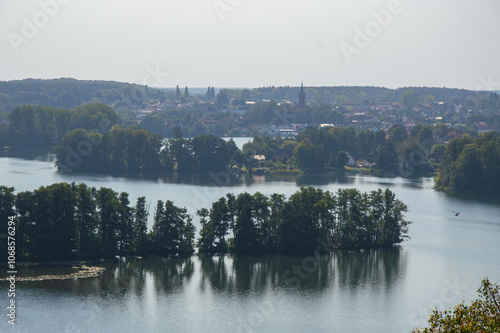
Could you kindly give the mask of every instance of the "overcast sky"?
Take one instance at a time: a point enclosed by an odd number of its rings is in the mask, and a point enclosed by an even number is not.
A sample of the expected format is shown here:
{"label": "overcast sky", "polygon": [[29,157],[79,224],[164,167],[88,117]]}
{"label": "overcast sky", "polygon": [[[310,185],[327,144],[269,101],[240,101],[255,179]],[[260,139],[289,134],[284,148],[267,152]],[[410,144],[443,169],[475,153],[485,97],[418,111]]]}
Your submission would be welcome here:
{"label": "overcast sky", "polygon": [[500,0],[281,0],[22,0],[0,0],[0,80],[71,77],[81,79],[125,81],[155,86],[226,87],[297,86],[303,80],[305,85],[314,86],[364,85],[389,87],[418,86],[450,87],[473,89],[500,89]]}

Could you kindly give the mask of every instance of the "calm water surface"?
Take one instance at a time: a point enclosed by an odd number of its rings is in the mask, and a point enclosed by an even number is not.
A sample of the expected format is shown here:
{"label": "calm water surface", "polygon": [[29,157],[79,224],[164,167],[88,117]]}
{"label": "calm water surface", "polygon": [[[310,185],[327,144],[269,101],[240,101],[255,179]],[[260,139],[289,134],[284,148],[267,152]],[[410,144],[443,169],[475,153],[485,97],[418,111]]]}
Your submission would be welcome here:
{"label": "calm water surface", "polygon": [[[75,280],[35,282],[17,282],[16,299],[18,317],[15,329],[6,324],[7,285],[0,283],[0,300],[4,300],[0,326],[1,332],[318,332],[410,332],[412,328],[425,325],[431,307],[450,308],[464,299],[468,302],[475,297],[481,278],[488,276],[493,281],[500,282],[500,203],[498,199],[450,195],[432,190],[433,180],[428,177],[412,180],[353,176],[340,183],[325,174],[291,179],[260,177],[227,180],[222,174],[209,176],[195,175],[168,178],[128,176],[102,176],[79,174],[58,174],[53,167],[53,155],[44,151],[35,153],[26,152],[21,156],[0,158],[0,184],[15,187],[17,191],[30,190],[57,182],[83,182],[91,186],[103,186],[130,193],[131,201],[143,195],[155,205],[156,200],[173,200],[178,206],[186,206],[191,214],[228,193],[256,192],[292,194],[301,186],[310,185],[333,191],[339,188],[354,187],[366,191],[389,187],[410,208],[406,218],[414,222],[410,227],[411,240],[390,251],[339,252],[320,258],[318,262],[310,257],[262,256],[196,256],[174,259],[154,259],[108,264],[105,273],[99,278]],[[53,273],[55,268],[38,268],[21,271],[20,275]],[[59,268],[57,273],[66,274],[66,268]]]}

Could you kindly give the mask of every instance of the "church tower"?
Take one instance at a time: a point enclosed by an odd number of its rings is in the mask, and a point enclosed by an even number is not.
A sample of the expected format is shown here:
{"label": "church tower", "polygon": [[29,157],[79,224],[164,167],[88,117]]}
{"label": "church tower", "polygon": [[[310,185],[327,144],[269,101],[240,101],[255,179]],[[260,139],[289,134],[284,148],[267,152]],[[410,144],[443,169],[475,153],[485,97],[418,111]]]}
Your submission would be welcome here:
{"label": "church tower", "polygon": [[298,104],[299,108],[305,108],[305,94],[303,86],[303,81],[301,84],[301,90],[298,95]]}

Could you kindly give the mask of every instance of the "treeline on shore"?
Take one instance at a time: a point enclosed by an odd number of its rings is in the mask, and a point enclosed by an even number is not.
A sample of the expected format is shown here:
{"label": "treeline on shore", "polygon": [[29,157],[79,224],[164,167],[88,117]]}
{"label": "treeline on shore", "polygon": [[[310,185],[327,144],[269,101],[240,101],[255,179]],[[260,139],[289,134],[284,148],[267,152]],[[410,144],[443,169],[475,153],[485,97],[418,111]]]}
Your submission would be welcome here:
{"label": "treeline on shore", "polygon": [[108,188],[96,188],[81,184],[56,183],[49,186],[43,186],[33,191],[26,191],[15,194],[12,187],[0,186],[0,219],[7,222],[10,216],[15,216],[16,226],[16,252],[18,261],[27,260],[35,261],[108,258],[118,255],[158,255],[162,256],[190,254],[198,247],[200,252],[276,253],[311,253],[319,245],[345,249],[390,247],[403,241],[407,236],[409,222],[403,217],[408,208],[388,189],[362,193],[355,189],[339,189],[336,194],[314,188],[302,188],[288,198],[280,194],[264,195],[258,192],[254,194],[243,193],[236,196],[229,194],[213,203],[211,208],[201,208],[195,213],[200,217],[201,229],[195,242],[195,227],[186,208],[178,207],[170,200],[157,202],[153,219],[153,226],[149,231],[147,227],[149,207],[145,197],[138,198],[135,206],[131,206],[127,192],[118,193]]}
{"label": "treeline on shore", "polygon": [[461,193],[470,193],[496,195],[500,195],[500,136],[498,132],[488,132],[481,136],[474,139],[467,135],[451,140],[448,145],[440,166],[439,175],[436,179],[436,184],[438,188],[449,189]]}

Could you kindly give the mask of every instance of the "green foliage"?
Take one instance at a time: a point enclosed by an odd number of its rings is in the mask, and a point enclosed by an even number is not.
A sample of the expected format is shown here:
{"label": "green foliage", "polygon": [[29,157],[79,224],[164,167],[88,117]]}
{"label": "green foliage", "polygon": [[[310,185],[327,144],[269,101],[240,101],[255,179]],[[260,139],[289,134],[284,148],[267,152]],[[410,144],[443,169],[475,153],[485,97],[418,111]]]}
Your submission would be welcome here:
{"label": "green foliage", "polygon": [[401,97],[401,103],[409,108],[413,108],[418,103],[419,99],[418,93],[414,90],[408,90],[403,93]]}
{"label": "green foliage", "polygon": [[192,139],[192,143],[194,155],[194,159],[196,164],[196,170],[207,172],[213,172],[223,170],[226,166],[232,154],[228,150],[228,143],[223,139],[210,135],[201,135]]}
{"label": "green foliage", "polygon": [[294,148],[293,153],[297,163],[298,167],[303,170],[315,171],[321,168],[321,156],[320,149],[317,145],[313,145],[309,139],[305,138]]}
{"label": "green foliage", "polygon": [[440,332],[445,333],[467,333],[471,332],[492,333],[496,333],[500,331],[500,287],[496,284],[490,282],[488,278],[481,280],[481,286],[478,290],[479,298],[475,300],[468,306],[463,302],[454,307],[453,309],[444,311],[434,310],[429,319],[429,327],[422,330],[414,329],[412,333],[436,333]]}
{"label": "green foliage", "polygon": [[205,208],[201,208],[196,213],[200,218],[201,229],[200,230],[200,236],[197,242],[197,246],[200,252],[206,252],[210,253],[213,252],[215,236],[214,235],[214,223],[209,218],[209,210]]}
{"label": "green foliage", "polygon": [[[210,135],[201,135],[191,139],[185,139],[181,138],[168,140],[165,148],[162,152],[163,158],[174,164],[176,172],[216,172],[224,170],[228,164],[231,158],[237,149],[233,141],[227,142],[221,138]],[[175,169],[173,165],[163,164],[168,169]]]}
{"label": "green foliage", "polygon": [[101,252],[102,256],[107,258],[117,254],[119,250],[118,246],[119,220],[120,201],[119,200],[116,192],[108,188],[100,188],[96,193],[96,201],[98,210],[97,219],[98,233],[101,245]]}
{"label": "green foliage", "polygon": [[95,245],[99,242],[96,232],[97,228],[96,210],[97,212],[96,199],[96,193],[94,188],[90,189],[83,183],[73,188],[76,198],[75,210],[76,212],[75,216],[78,236],[77,251],[84,260],[88,257],[94,257],[100,254],[99,247]]}
{"label": "green foliage", "polygon": [[406,129],[401,125],[394,125],[389,129],[389,133],[390,141],[397,145],[407,140],[408,136]]}
{"label": "green foliage", "polygon": [[73,251],[77,245],[77,228],[75,218],[75,208],[76,200],[73,189],[69,184],[63,183],[59,183],[46,187],[42,187],[32,192],[25,192],[19,193],[16,197],[16,214],[18,218],[16,235],[20,235],[21,243],[20,248],[22,257],[38,260],[71,259],[74,255]]}
{"label": "green foliage", "polygon": [[464,192],[499,195],[500,193],[500,136],[498,132],[489,132],[475,139],[471,139],[468,135],[451,140],[448,145],[440,164],[439,175],[436,180],[436,185],[441,188],[450,189],[457,192]]}
{"label": "green foliage", "polygon": [[233,209],[235,217],[235,221],[233,229],[235,251],[240,252],[250,252],[257,248],[257,226],[254,220],[255,214],[254,215],[253,196],[247,193],[242,193],[236,198]]}
{"label": "green foliage", "polygon": [[375,157],[376,168],[383,171],[391,172],[395,172],[397,166],[398,160],[398,156],[396,150],[391,142],[388,142],[378,148],[376,158]]}
{"label": "green foliage", "polygon": [[0,221],[7,221],[9,217],[14,215],[14,207],[15,199],[14,188],[12,187],[7,187],[2,185],[1,187],[0,185]]}
{"label": "green foliage", "polygon": [[401,175],[424,175],[433,171],[432,167],[429,164],[427,156],[429,156],[430,150],[428,152],[424,151],[424,147],[421,143],[425,141],[418,141],[417,138],[412,138],[399,145],[398,150],[400,158],[399,169]]}
{"label": "green foliage", "polygon": [[446,145],[444,144],[437,144],[431,147],[431,153],[430,157],[434,159],[436,162],[440,162],[441,159],[444,155],[446,151]]}
{"label": "green foliage", "polygon": [[160,255],[167,255],[183,253],[192,253],[194,250],[194,244],[193,242],[195,229],[193,225],[191,216],[187,214],[186,208],[182,208],[175,206],[173,202],[168,199],[164,204],[160,199],[157,203],[157,207],[155,212],[153,230],[152,229],[153,246],[152,253]]}
{"label": "green foliage", "polygon": [[100,144],[102,147],[103,135],[96,132],[80,129],[76,129],[64,136],[61,145],[55,149],[57,159],[55,164],[60,171],[70,171],[75,170],[80,171],[92,171],[96,172],[102,170],[101,160],[104,158],[101,153],[102,149],[98,149]]}
{"label": "green foliage", "polygon": [[77,129],[69,133],[64,137],[61,145],[55,149],[57,158],[56,165],[60,171],[108,172],[150,172],[159,171],[161,166],[160,159],[161,141],[159,137],[150,133],[145,130],[140,130],[122,129],[118,127],[114,127],[109,133],[103,134],[93,131],[89,131],[81,129]]}
{"label": "green foliage", "polygon": [[144,254],[147,249],[147,225],[149,213],[149,205],[146,206],[146,199],[144,196],[138,198],[134,211],[133,234],[133,248],[137,254]]}
{"label": "green foliage", "polygon": [[[468,117],[467,118],[467,123],[469,126],[473,126],[477,122],[484,122],[492,126],[494,130],[499,131],[500,131],[500,114],[489,114],[489,115],[481,113],[482,114],[473,114]],[[498,110],[500,108],[500,98],[498,98],[498,103],[499,105],[494,108],[493,110],[497,109]]]}
{"label": "green foliage", "polygon": [[55,109],[51,107],[36,106],[26,105],[15,107],[9,116],[10,125],[0,129],[4,132],[2,144],[17,147],[23,147],[50,146],[60,143],[65,135],[69,132],[75,129],[79,129],[94,130],[103,133],[107,132],[118,120],[117,115],[113,109],[103,104],[88,104],[71,110],[61,109]]}
{"label": "green foliage", "polygon": [[255,136],[252,142],[248,142],[243,145],[242,152],[244,156],[248,159],[253,155],[263,155],[267,158],[271,158],[274,154],[274,149],[269,145],[277,141],[269,137]]}
{"label": "green foliage", "polygon": [[280,235],[283,243],[284,251],[292,253],[296,253],[311,252],[317,244],[317,238],[320,237],[326,241],[331,241],[333,234],[333,214],[330,212],[333,211],[334,199],[329,192],[324,192],[320,189],[310,188],[302,188],[290,197],[287,203],[286,201],[282,210],[283,218],[281,222]]}
{"label": "green foliage", "polygon": [[334,161],[333,164],[334,169],[338,171],[342,171],[343,172],[345,170],[344,167],[348,162],[348,156],[346,152],[344,151],[339,151],[336,156]]}
{"label": "green foliage", "polygon": [[103,104],[95,103],[93,104],[87,104],[75,107],[72,111],[71,128],[80,128],[90,130],[109,128],[118,122],[118,117],[115,111],[110,107]]}
{"label": "green foliage", "polygon": [[216,98],[216,103],[220,110],[221,109],[226,108],[229,102],[229,99],[224,89],[221,89],[217,95]]}
{"label": "green foliage", "polygon": [[[0,186],[0,222],[1,220],[4,229],[4,233],[7,234],[7,232],[9,217],[15,216],[14,204],[15,204],[16,197],[14,193],[14,188],[12,187]],[[7,247],[7,238],[3,236],[0,240],[0,247],[6,249]],[[5,258],[5,262],[7,261],[7,257],[3,257]],[[19,243],[15,244],[19,247]]]}
{"label": "green foliage", "polygon": [[385,135],[384,131],[372,132],[369,131],[356,133],[354,129],[349,127],[347,128],[336,127],[332,128],[324,128],[320,129],[310,128],[305,129],[297,138],[298,143],[293,151],[298,167],[304,170],[316,171],[326,169],[332,167],[338,170],[343,170],[337,159],[338,153],[342,151],[351,155],[359,159],[369,159],[374,160],[380,146],[386,144]]}
{"label": "green foliage", "polygon": [[402,242],[407,236],[409,222],[403,218],[407,208],[389,189],[362,193],[355,189],[341,189],[335,194],[310,187],[301,189],[287,200],[283,195],[276,194],[265,196],[258,192],[253,195],[244,192],[236,197],[229,195],[213,204],[210,210],[202,209],[197,212],[202,226],[198,243],[201,252],[222,252],[226,249],[225,236],[228,231],[232,231],[234,238],[230,243],[234,245],[234,252],[270,252],[299,253],[312,252],[316,247],[319,239],[333,244],[339,248],[367,248],[388,247]]}
{"label": "green foliage", "polygon": [[7,111],[20,104],[35,104],[60,108],[73,108],[81,104],[87,103],[97,100],[109,105],[113,103],[119,102],[132,105],[140,105],[146,99],[158,99],[165,95],[162,91],[145,86],[134,84],[106,81],[91,81],[77,80],[69,78],[46,80],[30,79],[15,81],[0,81],[0,99],[5,103],[0,103]]}
{"label": "green foliage", "polygon": [[286,149],[292,150],[296,147],[298,143],[296,141],[290,140],[284,140],[282,145],[281,148]]}
{"label": "green foliage", "polygon": [[133,249],[134,231],[134,215],[133,208],[129,206],[130,202],[128,198],[128,193],[122,192],[119,197],[120,204],[118,210],[119,217],[118,218],[118,250],[120,255],[126,255],[132,253]]}
{"label": "green foliage", "polygon": [[225,239],[229,232],[230,225],[234,224],[231,208],[225,198],[220,198],[218,201],[213,203],[210,212],[210,220],[212,225],[214,238],[216,241],[215,249],[219,251],[227,251],[227,243]]}
{"label": "green foliage", "polygon": [[177,84],[176,89],[176,95],[175,95],[177,100],[180,100],[181,96],[181,92],[179,87]]}
{"label": "green foliage", "polygon": [[205,95],[206,99],[210,100],[211,99],[215,98],[215,91],[214,87],[211,87],[209,86]]}
{"label": "green foliage", "polygon": [[192,253],[194,246],[194,227],[185,209],[176,207],[171,201],[160,202],[161,210],[155,214],[155,224],[152,243],[149,242],[147,235],[147,221],[149,207],[146,203],[145,197],[138,198],[136,206],[131,208],[127,193],[123,192],[119,194],[108,188],[90,188],[83,184],[58,183],[32,191],[21,192],[14,196],[12,188],[0,188],[0,201],[6,204],[6,213],[17,217],[16,234],[18,234],[20,259],[40,261],[47,260],[56,260],[110,258],[116,255],[146,255],[154,253],[160,254]]}

